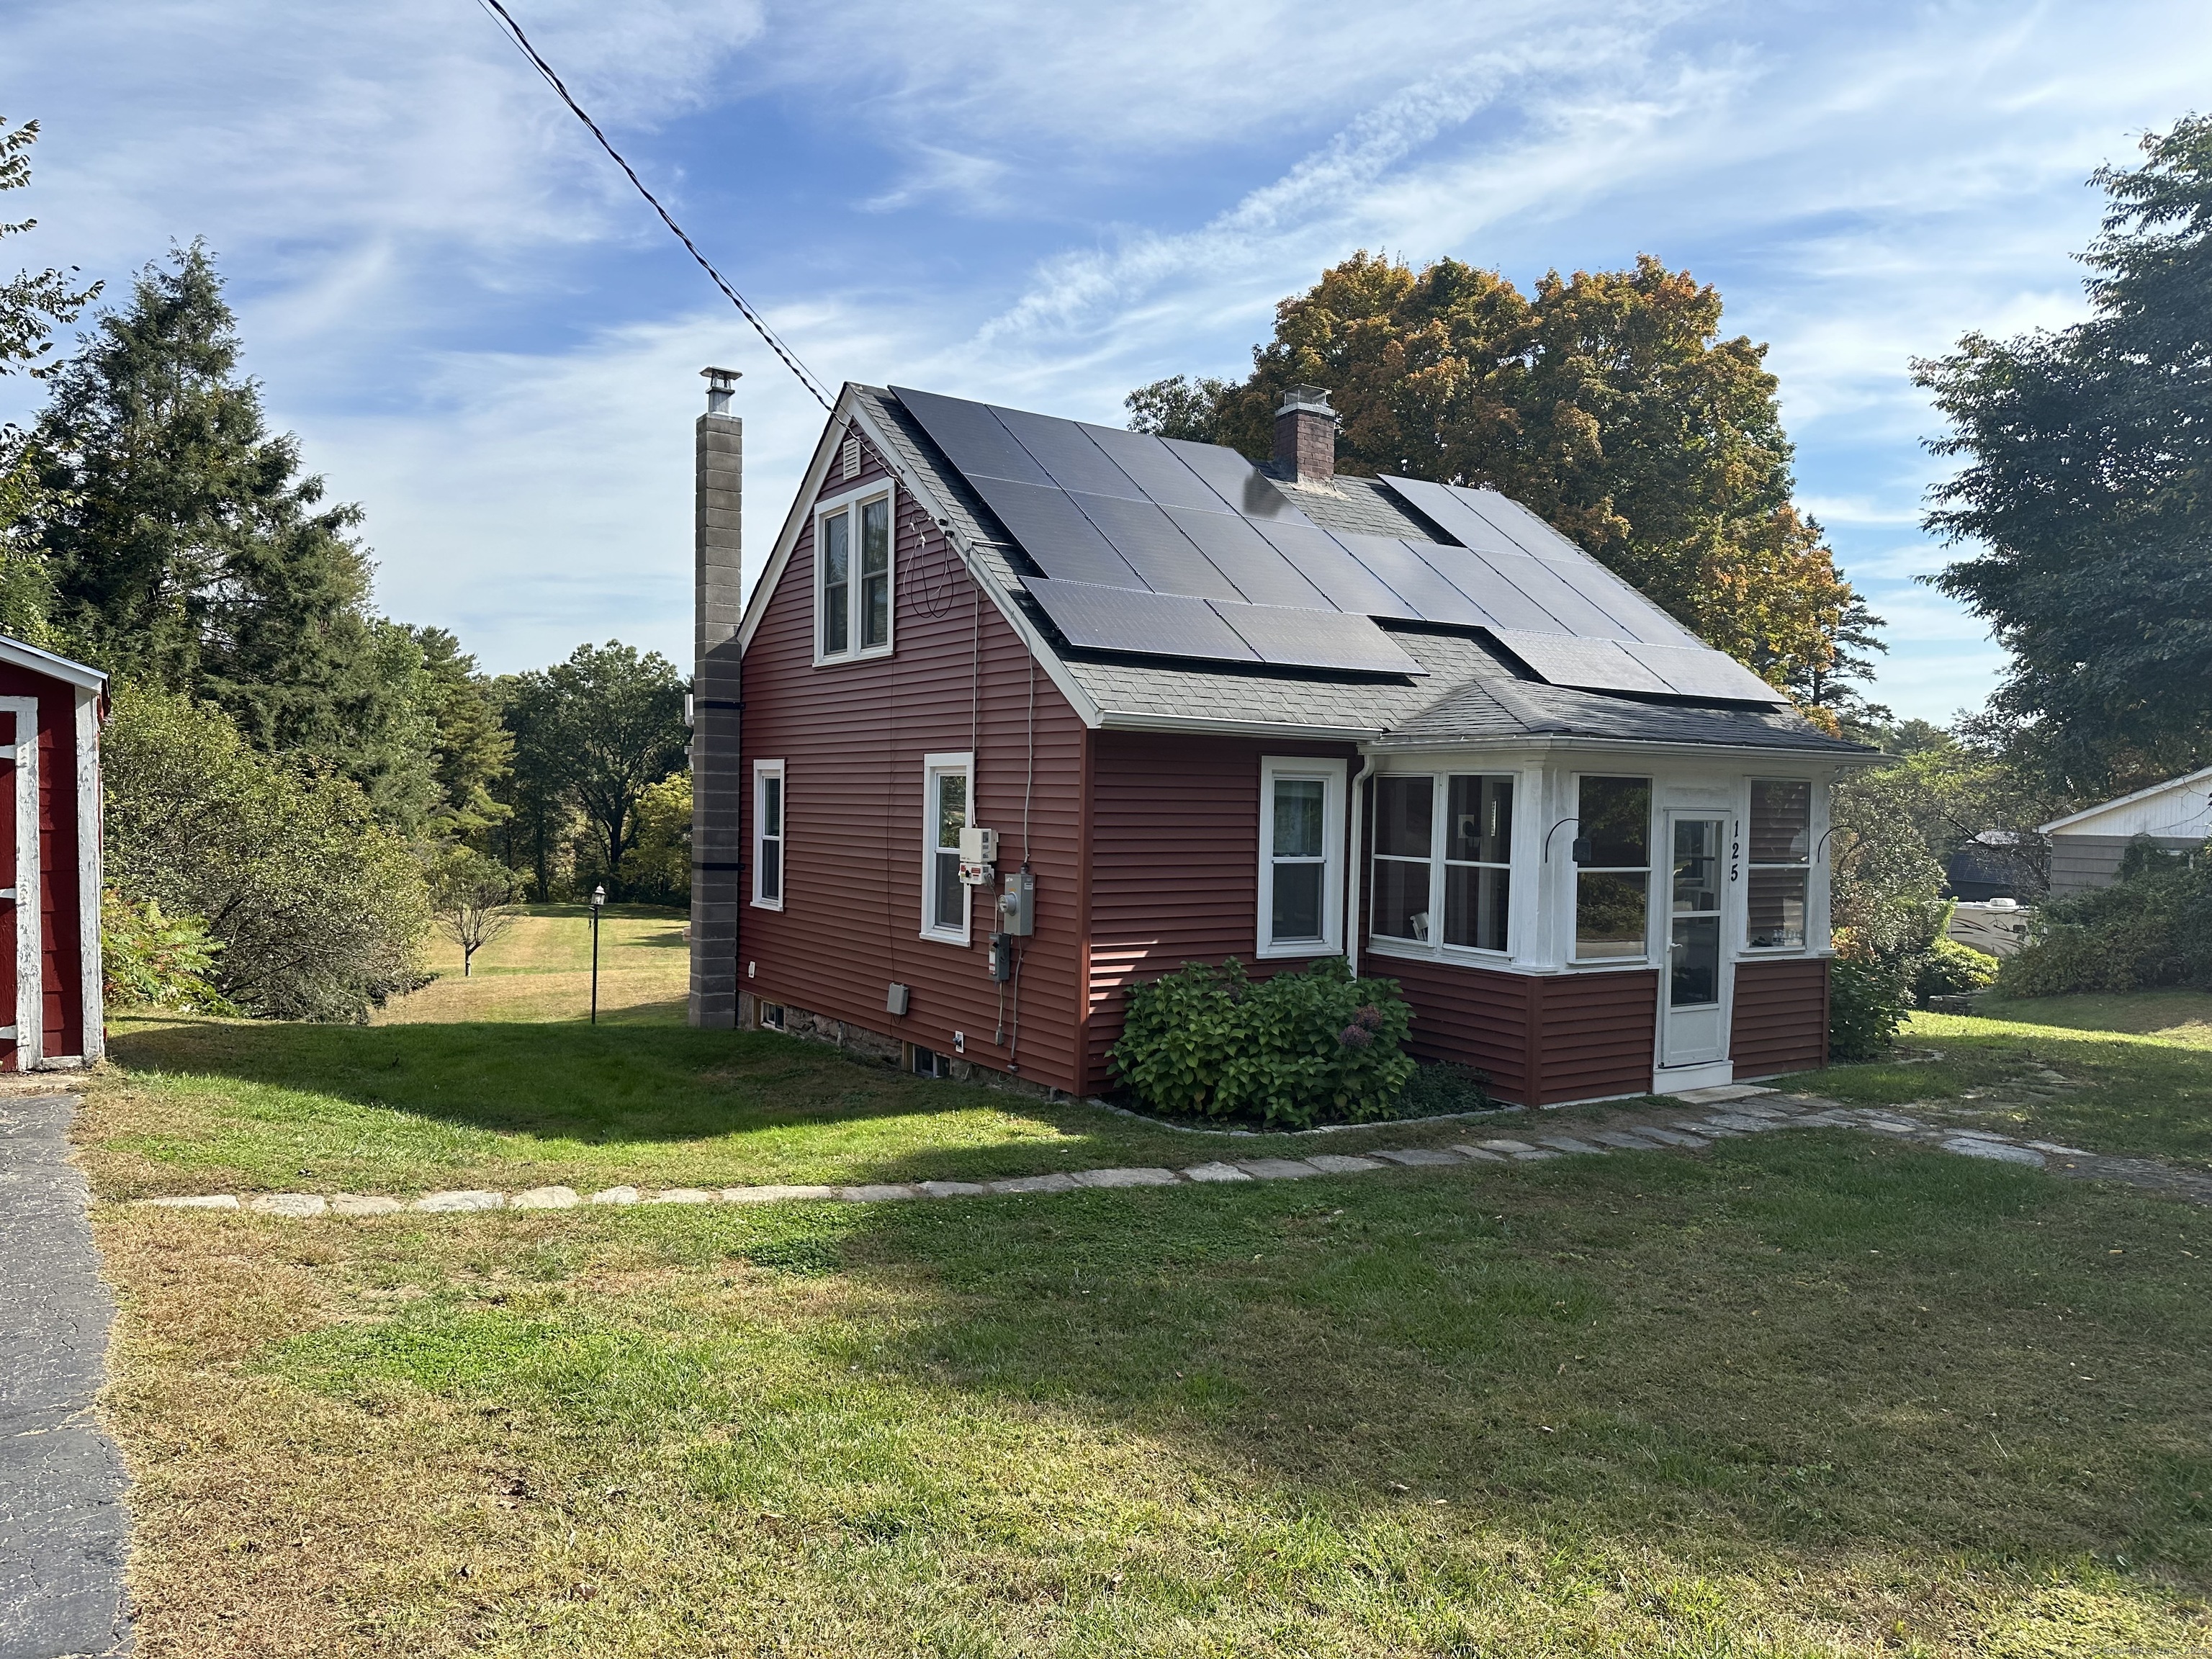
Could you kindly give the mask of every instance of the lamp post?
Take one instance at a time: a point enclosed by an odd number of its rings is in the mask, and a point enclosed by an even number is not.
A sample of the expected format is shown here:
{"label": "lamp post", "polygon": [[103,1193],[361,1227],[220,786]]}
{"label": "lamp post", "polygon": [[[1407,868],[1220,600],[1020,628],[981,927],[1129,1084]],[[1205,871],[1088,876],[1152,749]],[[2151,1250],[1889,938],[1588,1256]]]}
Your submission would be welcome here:
{"label": "lamp post", "polygon": [[606,896],[604,885],[596,885],[590,897],[592,928],[592,964],[590,1023],[596,1024],[598,999],[599,921]]}

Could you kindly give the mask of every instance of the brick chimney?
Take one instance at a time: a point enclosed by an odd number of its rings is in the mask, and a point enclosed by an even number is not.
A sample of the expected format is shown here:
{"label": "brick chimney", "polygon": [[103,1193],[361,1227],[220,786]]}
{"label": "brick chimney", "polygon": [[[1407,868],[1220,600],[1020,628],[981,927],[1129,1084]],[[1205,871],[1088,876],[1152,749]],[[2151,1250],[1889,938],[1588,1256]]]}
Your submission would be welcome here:
{"label": "brick chimney", "polygon": [[1325,484],[1334,478],[1337,417],[1329,403],[1329,393],[1322,388],[1302,386],[1291,388],[1274,417],[1273,459],[1279,471],[1291,481],[1302,484]]}
{"label": "brick chimney", "polygon": [[739,372],[712,368],[701,371],[708,385],[708,411],[698,417],[695,430],[695,671],[693,678],[691,763],[694,792],[689,1024],[726,1029],[736,1024],[738,990],[738,928],[744,881],[740,811],[744,795],[739,747],[740,664],[736,634],[742,611],[741,539],[742,421],[729,410]]}

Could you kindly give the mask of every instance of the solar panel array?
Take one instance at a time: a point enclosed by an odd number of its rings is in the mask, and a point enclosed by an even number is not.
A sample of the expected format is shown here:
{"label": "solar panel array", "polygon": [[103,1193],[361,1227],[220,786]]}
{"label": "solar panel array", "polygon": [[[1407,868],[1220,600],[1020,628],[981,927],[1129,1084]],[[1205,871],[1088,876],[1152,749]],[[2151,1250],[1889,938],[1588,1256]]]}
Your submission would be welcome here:
{"label": "solar panel array", "polygon": [[1046,576],[1029,587],[1073,645],[1187,659],[1398,674],[1422,672],[1375,623],[1380,619],[1483,629],[1544,680],[1585,689],[1770,702],[1785,700],[1741,665],[1703,643],[1632,586],[1500,493],[1391,477],[1379,482],[1451,540],[1402,539],[1328,530],[1313,522],[1268,476],[1235,451],[894,387],[892,391]]}

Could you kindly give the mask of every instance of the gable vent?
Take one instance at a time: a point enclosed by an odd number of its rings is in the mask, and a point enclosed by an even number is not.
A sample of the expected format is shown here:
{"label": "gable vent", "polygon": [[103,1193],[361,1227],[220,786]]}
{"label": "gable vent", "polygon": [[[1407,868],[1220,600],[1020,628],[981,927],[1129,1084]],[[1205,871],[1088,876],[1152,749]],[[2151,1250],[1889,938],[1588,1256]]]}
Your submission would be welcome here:
{"label": "gable vent", "polygon": [[857,477],[861,469],[861,446],[858,437],[848,437],[842,445],[841,460],[842,478],[848,479]]}

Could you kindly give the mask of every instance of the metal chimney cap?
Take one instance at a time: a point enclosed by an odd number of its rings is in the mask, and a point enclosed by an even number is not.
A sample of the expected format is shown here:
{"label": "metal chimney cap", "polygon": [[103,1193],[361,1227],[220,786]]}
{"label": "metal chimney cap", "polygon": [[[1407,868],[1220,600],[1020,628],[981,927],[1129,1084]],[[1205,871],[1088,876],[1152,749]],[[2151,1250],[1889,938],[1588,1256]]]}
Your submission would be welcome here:
{"label": "metal chimney cap", "polygon": [[1279,416],[1303,410],[1334,417],[1336,414],[1329,404],[1330,392],[1325,388],[1310,386],[1299,386],[1290,388],[1285,394],[1284,403],[1277,412]]}
{"label": "metal chimney cap", "polygon": [[700,371],[702,377],[710,380],[710,390],[733,391],[742,372],[717,367],[708,367]]}

